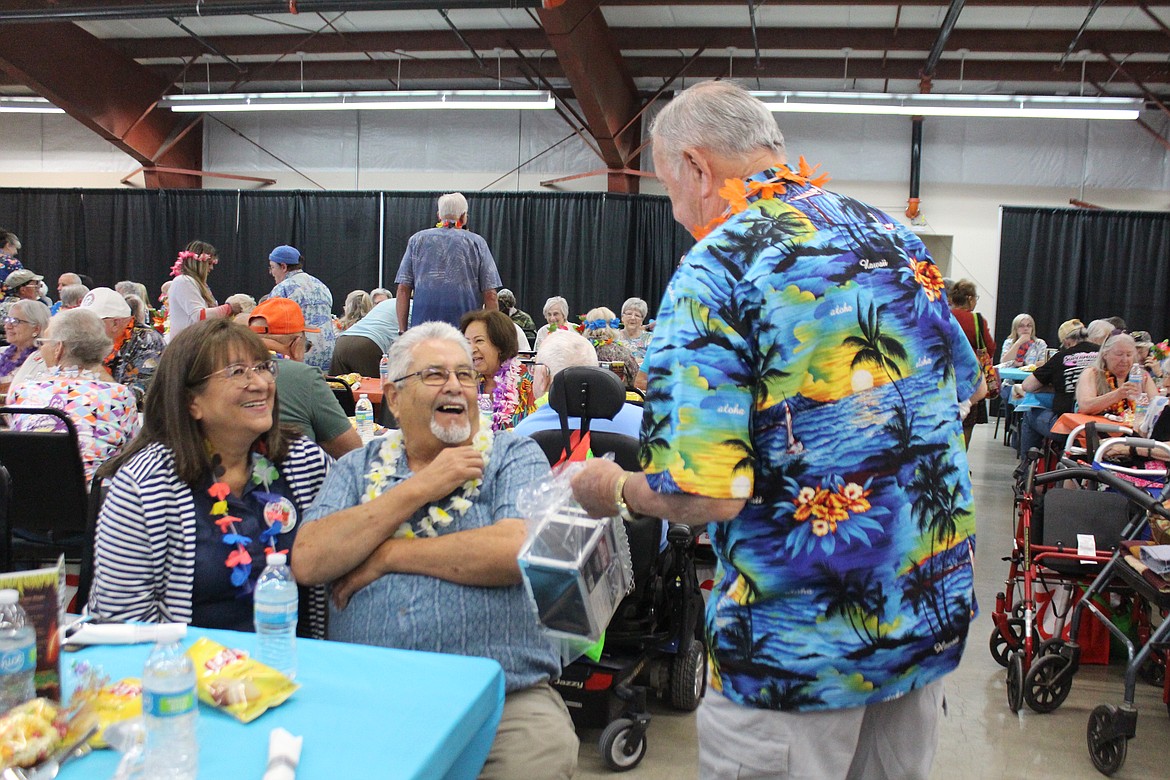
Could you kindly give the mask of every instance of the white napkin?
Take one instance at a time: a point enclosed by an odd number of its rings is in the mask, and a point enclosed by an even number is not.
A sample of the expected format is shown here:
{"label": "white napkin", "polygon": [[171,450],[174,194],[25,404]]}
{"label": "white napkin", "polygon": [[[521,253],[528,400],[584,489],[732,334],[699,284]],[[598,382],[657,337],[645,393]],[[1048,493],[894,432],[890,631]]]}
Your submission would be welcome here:
{"label": "white napkin", "polygon": [[263,776],[263,780],[294,780],[302,748],[303,737],[293,735],[284,728],[278,727],[270,733],[268,762],[266,770]]}
{"label": "white napkin", "polygon": [[133,644],[177,641],[185,637],[187,630],[187,623],[141,624],[83,623],[77,631],[68,637],[62,637],[63,642],[86,645],[109,644]]}

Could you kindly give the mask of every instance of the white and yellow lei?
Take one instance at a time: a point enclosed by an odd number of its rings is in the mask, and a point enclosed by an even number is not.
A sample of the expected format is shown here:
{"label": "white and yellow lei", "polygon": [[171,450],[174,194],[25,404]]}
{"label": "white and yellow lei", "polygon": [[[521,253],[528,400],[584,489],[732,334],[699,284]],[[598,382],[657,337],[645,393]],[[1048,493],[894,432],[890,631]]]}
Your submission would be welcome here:
{"label": "white and yellow lei", "polygon": [[[433,537],[438,535],[436,528],[447,527],[454,519],[454,515],[464,515],[472,506],[472,500],[478,495],[483,479],[476,478],[465,482],[447,501],[446,506],[428,505],[426,515],[416,522],[417,529],[412,528],[410,522],[404,522],[393,535],[397,538],[412,538],[416,536]],[[375,499],[392,486],[394,477],[398,475],[400,466],[405,466],[405,451],[400,430],[391,430],[385,435],[377,458],[366,475],[366,488],[361,498],[363,504]],[[493,441],[492,432],[487,426],[482,426],[472,438],[472,447],[482,456],[484,472],[486,473]]]}

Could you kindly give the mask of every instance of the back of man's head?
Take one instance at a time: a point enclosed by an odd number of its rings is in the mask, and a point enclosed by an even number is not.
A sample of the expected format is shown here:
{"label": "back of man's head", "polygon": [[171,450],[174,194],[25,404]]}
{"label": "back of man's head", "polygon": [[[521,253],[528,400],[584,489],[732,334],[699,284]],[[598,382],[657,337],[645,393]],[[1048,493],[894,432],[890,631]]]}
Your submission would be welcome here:
{"label": "back of man's head", "polygon": [[590,341],[575,331],[569,330],[558,330],[545,337],[536,355],[536,362],[548,366],[550,378],[566,368],[574,366],[596,366],[598,362],[596,349]]}
{"label": "back of man's head", "polygon": [[466,198],[461,193],[448,193],[439,197],[437,206],[438,218],[445,220],[455,220],[467,214],[468,206]]}
{"label": "back of man's head", "polygon": [[657,114],[650,128],[656,152],[673,161],[684,149],[695,147],[706,148],[724,157],[735,159],[755,154],[766,148],[782,159],[785,154],[784,138],[772,114],[766,106],[741,86],[729,81],[706,81],[692,86],[680,93]]}

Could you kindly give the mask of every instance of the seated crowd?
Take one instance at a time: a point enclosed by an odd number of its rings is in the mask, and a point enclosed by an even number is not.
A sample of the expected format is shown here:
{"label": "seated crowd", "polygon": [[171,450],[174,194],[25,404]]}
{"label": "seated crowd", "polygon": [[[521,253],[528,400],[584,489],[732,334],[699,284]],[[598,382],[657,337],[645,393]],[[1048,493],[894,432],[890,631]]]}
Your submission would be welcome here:
{"label": "seated crowd", "polygon": [[[546,398],[554,374],[572,365],[609,366],[632,389],[649,339],[646,302],[631,297],[619,317],[608,307],[594,307],[572,327],[565,298],[549,299],[540,331],[509,289],[500,290],[498,305],[465,312],[457,325],[427,321],[400,332],[397,301],[387,289],[350,292],[340,317],[333,316],[330,290],[303,270],[304,259],[295,247],[277,246],[267,259],[276,287],[259,301],[239,292],[219,304],[207,282],[219,255],[209,243],[195,240],[180,253],[155,308],[142,284],[126,281],[103,287],[76,273],[60,275],[57,303],[42,298],[43,277],[22,267],[11,271],[4,286],[4,346],[0,351],[0,386],[10,407],[59,409],[75,424],[87,483],[100,476],[107,487],[96,527],[89,611],[108,619],[184,622],[203,627],[252,631],[252,593],[267,550],[286,549],[301,590],[299,635],[495,658],[506,671],[506,707],[483,777],[515,777],[535,770],[543,777],[571,777],[579,746],[565,705],[549,683],[561,669],[558,651],[537,622],[515,560],[526,531],[514,501],[521,488],[548,475],[549,465],[539,446],[523,434],[560,425]],[[377,376],[383,355],[388,359],[382,401],[399,426],[364,444],[326,380],[326,373]],[[642,408],[629,402],[613,422],[599,421],[595,428],[637,437]],[[21,430],[57,430],[57,417],[12,412],[5,424]],[[405,598],[414,605],[396,622],[383,617]],[[456,612],[469,618],[456,627],[443,618]]]}
{"label": "seated crowd", "polygon": [[1022,368],[1031,373],[1022,382],[1004,383],[1000,396],[1010,411],[1014,405],[1024,408],[1019,416],[1018,453],[1022,455],[1049,442],[1058,447],[1063,446],[1065,435],[1053,432],[1053,426],[1062,415],[1075,412],[1086,415],[1103,416],[1129,426],[1142,423],[1135,419],[1143,394],[1147,402],[1170,389],[1167,379],[1167,363],[1170,359],[1166,344],[1156,345],[1146,331],[1127,332],[1125,322],[1119,317],[1094,320],[1086,326],[1080,319],[1071,319],[1061,324],[1058,330],[1059,349],[1052,350],[1037,336],[1035,322],[1030,315],[1023,313],[1014,318],[1009,336],[1002,349],[1000,367]]}

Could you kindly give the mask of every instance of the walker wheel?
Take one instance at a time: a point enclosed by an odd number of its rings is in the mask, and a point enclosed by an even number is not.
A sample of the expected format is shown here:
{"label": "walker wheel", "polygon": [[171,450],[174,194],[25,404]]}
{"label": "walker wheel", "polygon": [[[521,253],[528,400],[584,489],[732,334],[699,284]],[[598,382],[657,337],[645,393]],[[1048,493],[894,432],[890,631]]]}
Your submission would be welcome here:
{"label": "walker wheel", "polygon": [[1037,713],[1050,713],[1063,704],[1071,691],[1072,674],[1064,674],[1069,665],[1065,658],[1050,653],[1037,659],[1029,670],[1024,681],[1023,696],[1029,707]]}
{"label": "walker wheel", "polygon": [[1009,658],[1011,652],[1022,646],[1024,635],[1024,621],[1019,618],[1009,618],[1006,622],[1009,634],[1004,634],[997,625],[991,633],[989,644],[990,652],[994,660],[1002,666],[1007,667]]}
{"label": "walker wheel", "polygon": [[1088,721],[1087,740],[1091,760],[1099,772],[1111,777],[1125,762],[1127,750],[1127,740],[1124,735],[1112,736],[1117,716],[1117,708],[1110,705],[1099,705],[1092,712]]}
{"label": "walker wheel", "polygon": [[634,725],[633,721],[627,718],[620,718],[608,724],[602,733],[599,742],[599,747],[603,761],[611,771],[626,771],[637,766],[645,756],[647,744],[644,734],[635,745],[628,741]]}
{"label": "walker wheel", "polygon": [[1014,713],[1019,712],[1023,704],[1024,688],[1023,653],[1020,649],[1010,653],[1007,666],[1006,685],[1008,704],[1010,710]]}

